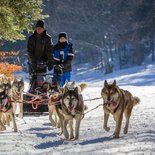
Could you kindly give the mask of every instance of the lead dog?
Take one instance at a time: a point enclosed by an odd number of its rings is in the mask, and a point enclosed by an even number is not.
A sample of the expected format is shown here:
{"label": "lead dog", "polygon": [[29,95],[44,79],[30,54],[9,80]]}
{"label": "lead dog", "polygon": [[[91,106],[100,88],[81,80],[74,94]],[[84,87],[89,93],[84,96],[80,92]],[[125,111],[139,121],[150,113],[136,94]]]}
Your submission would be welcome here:
{"label": "lead dog", "polygon": [[104,102],[103,106],[104,114],[104,128],[107,132],[108,131],[111,129],[107,126],[109,115],[110,114],[112,114],[116,122],[116,126],[115,131],[113,137],[114,138],[119,138],[119,136],[121,128],[123,116],[123,112],[124,113],[126,118],[126,122],[124,130],[124,134],[127,134],[128,132],[128,130],[129,122],[133,107],[139,103],[140,101],[141,100],[137,97],[133,97],[131,93],[128,91],[121,89],[116,85],[116,81],[113,82],[113,84],[108,84],[106,80],[105,80],[104,84],[104,88],[102,89],[101,94],[103,98]]}
{"label": "lead dog", "polygon": [[[62,113],[61,122],[63,129],[63,133],[66,139],[73,139],[75,140],[79,138],[79,133],[80,125],[83,115],[84,111],[86,108],[85,104],[84,106],[83,96],[81,95],[81,91],[85,88],[86,88],[87,85],[85,84],[76,85],[75,82],[73,82],[70,84],[66,82],[66,84],[65,84],[62,96],[62,101],[61,108]],[[70,133],[68,133],[67,125],[69,125],[70,131]],[[73,122],[75,119],[75,127],[73,126]],[[73,127],[75,131],[75,135],[73,132]],[[63,121],[62,119],[63,117]]]}
{"label": "lead dog", "polygon": [[[61,89],[58,87],[52,90],[50,95],[49,102],[49,117],[52,124],[56,124],[58,125],[56,126],[61,128],[61,134],[63,133],[66,139],[78,139],[79,137],[79,132],[80,124],[83,114],[84,110],[86,110],[86,106],[84,106],[83,101],[83,99],[81,93],[82,90],[88,86],[84,83],[77,85],[76,86],[75,82],[69,83],[67,81],[63,89]],[[55,122],[52,118],[52,122],[51,119],[51,115],[55,115],[57,117],[58,121],[59,122]],[[73,120],[75,120],[75,134],[74,136],[73,129]],[[67,125],[69,125],[70,130],[70,134],[68,134]],[[57,104],[53,103],[56,101]]]}

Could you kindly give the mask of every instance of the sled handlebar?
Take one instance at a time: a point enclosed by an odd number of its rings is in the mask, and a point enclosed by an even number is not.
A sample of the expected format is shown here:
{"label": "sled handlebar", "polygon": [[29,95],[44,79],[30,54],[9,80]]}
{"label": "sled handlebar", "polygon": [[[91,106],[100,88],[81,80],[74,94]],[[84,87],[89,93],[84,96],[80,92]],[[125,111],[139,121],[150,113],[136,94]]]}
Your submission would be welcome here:
{"label": "sled handlebar", "polygon": [[54,73],[32,73],[32,75],[41,76],[54,75]]}

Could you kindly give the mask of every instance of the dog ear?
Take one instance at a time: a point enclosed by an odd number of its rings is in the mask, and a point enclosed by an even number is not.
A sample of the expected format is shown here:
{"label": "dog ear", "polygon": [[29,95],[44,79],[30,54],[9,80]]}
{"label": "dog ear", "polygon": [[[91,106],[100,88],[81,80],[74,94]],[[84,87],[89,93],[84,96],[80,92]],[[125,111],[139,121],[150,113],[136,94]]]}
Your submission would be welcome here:
{"label": "dog ear", "polygon": [[58,81],[56,79],[56,84],[55,82],[56,85],[57,90],[59,87],[60,86]]}
{"label": "dog ear", "polygon": [[106,81],[105,79],[104,86],[105,87],[109,86],[108,85],[107,79]]}
{"label": "dog ear", "polygon": [[21,78],[20,81],[23,85],[24,84],[24,80],[22,76]]}
{"label": "dog ear", "polygon": [[17,78],[15,77],[13,81],[13,82],[17,82]]}
{"label": "dog ear", "polygon": [[65,82],[66,87],[67,85],[68,87],[68,83],[69,83],[67,79]]}
{"label": "dog ear", "polygon": [[74,86],[75,86],[75,81],[73,81],[71,85]]}
{"label": "dog ear", "polygon": [[116,87],[116,81],[115,79],[112,85],[115,87]]}
{"label": "dog ear", "polygon": [[51,90],[51,84],[49,83],[48,82],[47,91]]}
{"label": "dog ear", "polygon": [[23,80],[24,82],[23,77],[21,77],[20,80],[21,81],[23,82]]}
{"label": "dog ear", "polygon": [[63,87],[64,89],[67,85],[68,88],[68,80],[66,80],[64,85]]}
{"label": "dog ear", "polygon": [[63,94],[64,89],[61,87],[58,88],[60,93]]}
{"label": "dog ear", "polygon": [[79,94],[78,91],[79,93],[78,88],[79,87],[75,87],[74,91],[78,94]]}
{"label": "dog ear", "polygon": [[64,94],[69,90],[67,86],[65,86],[63,90],[63,94]]}

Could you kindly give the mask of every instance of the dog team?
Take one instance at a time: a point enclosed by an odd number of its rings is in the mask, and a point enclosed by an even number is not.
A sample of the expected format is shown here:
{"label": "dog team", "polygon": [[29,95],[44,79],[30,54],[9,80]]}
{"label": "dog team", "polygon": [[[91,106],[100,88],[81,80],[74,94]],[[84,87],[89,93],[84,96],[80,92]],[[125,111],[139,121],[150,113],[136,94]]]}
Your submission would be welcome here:
{"label": "dog team", "polygon": [[[74,81],[72,82],[66,82],[62,89],[58,83],[52,84],[48,84],[47,92],[48,102],[49,115],[49,119],[52,125],[60,129],[60,134],[64,135],[65,139],[74,140],[79,139],[80,124],[82,119],[84,115],[84,111],[88,109],[84,104],[83,95],[82,97],[82,92],[87,86],[87,84],[83,83],[77,85]],[[108,119],[110,114],[112,115],[116,123],[115,132],[114,130],[113,138],[119,138],[123,117],[124,113],[126,120],[124,131],[124,135],[128,133],[129,122],[133,107],[141,101],[138,97],[134,97],[130,92],[119,88],[117,85],[115,80],[111,85],[105,80],[101,94],[103,101],[104,121],[103,128],[107,131],[111,130],[108,126]],[[14,130],[16,133],[18,131],[16,121],[16,111],[18,103],[19,105],[19,117],[23,119],[23,100],[24,82],[23,78],[15,78],[12,82],[6,77],[2,76],[4,77],[0,77],[0,131],[6,130],[6,125],[10,126],[10,122],[12,121]]]}

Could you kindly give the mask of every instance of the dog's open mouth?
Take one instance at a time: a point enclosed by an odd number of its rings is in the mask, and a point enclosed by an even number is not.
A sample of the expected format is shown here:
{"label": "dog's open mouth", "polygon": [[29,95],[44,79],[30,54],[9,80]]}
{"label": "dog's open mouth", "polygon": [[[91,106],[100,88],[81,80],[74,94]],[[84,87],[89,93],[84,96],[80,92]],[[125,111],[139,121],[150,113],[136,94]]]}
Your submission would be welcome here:
{"label": "dog's open mouth", "polygon": [[50,96],[51,101],[55,101],[59,99],[59,94],[56,93],[56,94]]}
{"label": "dog's open mouth", "polygon": [[67,108],[71,111],[73,111],[73,107],[69,107]]}
{"label": "dog's open mouth", "polygon": [[76,113],[75,108],[73,107],[68,107],[68,110],[72,113],[70,114],[75,115]]}
{"label": "dog's open mouth", "polygon": [[117,106],[117,102],[112,102],[112,104],[114,107]]}
{"label": "dog's open mouth", "polygon": [[21,91],[15,91],[16,94],[19,98],[21,95]]}
{"label": "dog's open mouth", "polygon": [[58,99],[58,97],[51,97],[51,101],[54,102],[56,102]]}
{"label": "dog's open mouth", "polygon": [[113,101],[108,101],[107,104],[109,106],[113,105],[111,106],[116,107],[117,106],[117,102]]}

